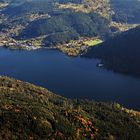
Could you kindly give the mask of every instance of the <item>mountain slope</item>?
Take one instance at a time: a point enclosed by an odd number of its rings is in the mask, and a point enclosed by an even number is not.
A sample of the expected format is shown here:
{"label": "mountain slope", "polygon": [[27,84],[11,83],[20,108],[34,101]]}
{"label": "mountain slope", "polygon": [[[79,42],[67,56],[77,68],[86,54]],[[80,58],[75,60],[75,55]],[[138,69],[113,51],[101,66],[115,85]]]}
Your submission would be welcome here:
{"label": "mountain slope", "polygon": [[91,139],[101,140],[102,139],[106,140],[117,139],[121,140],[128,139],[132,139],[139,140],[140,136],[140,116],[138,112],[128,110],[124,108],[118,104],[114,103],[110,104],[85,100],[70,100],[56,95],[43,88],[35,86],[34,85],[5,77],[0,77],[0,99],[1,97],[0,106],[0,139],[11,139],[15,140],[22,139],[20,140],[33,139],[37,140],[42,139],[54,139],[56,138],[61,140],[86,139],[90,140]]}
{"label": "mountain slope", "polygon": [[140,76],[140,61],[139,63],[140,57],[140,26],[135,28],[120,34],[106,41],[99,46],[98,46],[95,48],[89,49],[89,50],[86,55],[88,57],[96,57],[101,58],[106,67],[115,70],[113,71],[121,72],[127,74],[137,75]]}
{"label": "mountain slope", "polygon": [[[70,40],[80,36],[98,36],[102,37],[105,34],[109,33],[108,21],[104,19],[98,15],[94,13],[87,14],[79,12],[80,13],[62,13],[59,15],[52,16],[51,18],[47,19],[41,19],[31,22],[22,32],[19,36],[22,38],[22,37],[26,38],[30,38],[43,35],[47,35],[47,39],[46,37],[47,42],[49,37],[54,37],[61,33],[60,37],[60,41],[63,37],[64,40],[62,41],[68,41],[64,39],[66,32],[69,39],[67,40]],[[56,40],[50,40],[48,41],[52,43]]]}

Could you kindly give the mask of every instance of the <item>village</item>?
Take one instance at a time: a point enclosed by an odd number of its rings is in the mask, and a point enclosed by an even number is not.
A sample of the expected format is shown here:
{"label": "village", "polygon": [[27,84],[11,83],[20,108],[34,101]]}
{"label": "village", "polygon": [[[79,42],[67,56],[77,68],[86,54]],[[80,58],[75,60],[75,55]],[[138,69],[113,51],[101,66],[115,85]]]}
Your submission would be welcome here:
{"label": "village", "polygon": [[[49,48],[52,49],[57,49],[65,53],[70,56],[77,56],[83,53],[84,52],[90,47],[97,45],[97,44],[102,43],[102,40],[98,38],[94,38],[82,37],[77,40],[71,40],[62,44],[58,44],[54,46],[50,46]],[[36,38],[34,38],[27,40],[16,40],[9,36],[9,34],[0,32],[0,46],[3,46],[12,49],[18,49],[33,50],[38,49],[46,46],[44,45],[43,40],[44,36]]]}
{"label": "village", "polygon": [[87,37],[82,37],[77,40],[72,40],[66,43],[54,46],[54,48],[56,48],[60,50],[70,56],[77,56],[85,52],[88,48],[99,44],[103,42],[102,41],[100,38],[96,37],[91,38]]}
{"label": "village", "polygon": [[11,37],[5,33],[4,35],[4,33],[0,33],[0,46],[2,46],[13,49],[21,49],[32,50],[40,48],[41,46],[39,43],[35,45],[30,41],[25,41],[27,40],[24,41],[20,40],[16,40]]}

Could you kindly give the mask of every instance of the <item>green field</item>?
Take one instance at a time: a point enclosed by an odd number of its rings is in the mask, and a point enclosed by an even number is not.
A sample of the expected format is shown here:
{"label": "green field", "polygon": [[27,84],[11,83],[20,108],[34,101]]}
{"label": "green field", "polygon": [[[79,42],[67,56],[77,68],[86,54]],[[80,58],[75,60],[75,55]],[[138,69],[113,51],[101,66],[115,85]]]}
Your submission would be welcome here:
{"label": "green field", "polygon": [[90,46],[94,46],[99,44],[103,42],[101,39],[95,39],[93,40],[89,40],[84,42],[84,44]]}

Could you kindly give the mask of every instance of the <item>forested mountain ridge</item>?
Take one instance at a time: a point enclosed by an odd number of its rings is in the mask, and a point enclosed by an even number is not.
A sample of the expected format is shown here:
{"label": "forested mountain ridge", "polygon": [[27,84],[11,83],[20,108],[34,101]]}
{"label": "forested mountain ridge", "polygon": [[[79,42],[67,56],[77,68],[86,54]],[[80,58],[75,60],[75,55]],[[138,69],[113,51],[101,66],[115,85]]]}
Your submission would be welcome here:
{"label": "forested mountain ridge", "polygon": [[84,54],[88,57],[94,57],[101,58],[101,59],[107,68],[112,69],[115,71],[124,73],[125,74],[129,74],[137,76],[140,76],[140,67],[139,63],[140,57],[140,38],[139,40],[140,34],[140,26],[138,26],[138,27],[122,33],[104,42],[100,45],[91,49],[88,50],[87,54]]}
{"label": "forested mountain ridge", "polygon": [[49,139],[58,139],[63,140],[67,139],[71,140],[75,139],[79,140],[84,139],[90,140],[94,139],[98,140],[105,139],[103,140],[116,139],[123,140],[128,139],[132,139],[139,140],[140,136],[140,117],[139,112],[132,111],[127,109],[116,103],[106,103],[84,100],[70,100],[54,94],[50,92],[46,89],[27,83],[17,80],[6,77],[0,77],[0,96],[1,100],[0,105],[0,139],[11,139],[15,140],[19,139],[23,140],[30,139],[36,140]]}

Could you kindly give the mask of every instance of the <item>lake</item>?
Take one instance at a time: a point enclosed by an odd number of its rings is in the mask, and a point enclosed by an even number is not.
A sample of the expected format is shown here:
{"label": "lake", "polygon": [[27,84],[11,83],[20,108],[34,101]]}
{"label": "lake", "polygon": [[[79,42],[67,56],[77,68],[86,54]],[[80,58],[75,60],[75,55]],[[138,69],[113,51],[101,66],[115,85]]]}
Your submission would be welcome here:
{"label": "lake", "polygon": [[140,110],[140,79],[112,72],[113,71],[107,71],[106,69],[97,67],[96,66],[99,61],[100,60],[83,58],[78,57],[74,58],[69,57],[62,53],[56,50],[42,49],[33,51],[13,50],[6,49],[1,47],[0,50],[0,75],[4,75],[32,83],[37,85],[42,86],[57,94],[70,98],[83,98],[92,99],[98,101],[116,101],[129,108]]}

